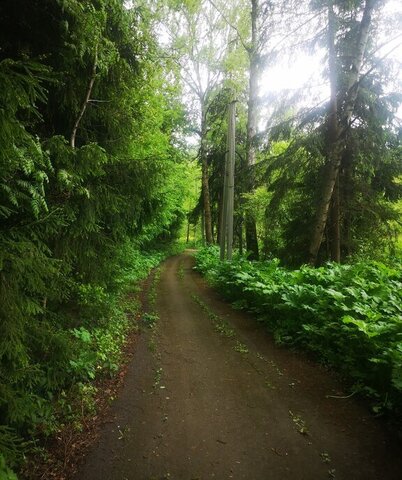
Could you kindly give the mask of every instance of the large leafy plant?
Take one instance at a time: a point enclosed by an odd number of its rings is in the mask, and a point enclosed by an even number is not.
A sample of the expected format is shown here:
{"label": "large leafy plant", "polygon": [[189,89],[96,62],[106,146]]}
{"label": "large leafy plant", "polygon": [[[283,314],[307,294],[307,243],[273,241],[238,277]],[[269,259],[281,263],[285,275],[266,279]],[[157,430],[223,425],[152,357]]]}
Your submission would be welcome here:
{"label": "large leafy plant", "polygon": [[260,320],[274,333],[277,342],[303,348],[313,352],[324,362],[337,368],[354,382],[354,388],[368,394],[375,399],[375,410],[388,409],[400,415],[402,410],[402,264],[397,261],[391,266],[376,262],[361,262],[351,265],[328,264],[319,268],[304,266],[296,270],[288,270],[279,266],[279,261],[250,262],[243,258],[239,258],[230,263],[220,263],[216,249],[204,249],[197,254],[197,268],[208,276],[211,282],[239,307],[254,311]]}

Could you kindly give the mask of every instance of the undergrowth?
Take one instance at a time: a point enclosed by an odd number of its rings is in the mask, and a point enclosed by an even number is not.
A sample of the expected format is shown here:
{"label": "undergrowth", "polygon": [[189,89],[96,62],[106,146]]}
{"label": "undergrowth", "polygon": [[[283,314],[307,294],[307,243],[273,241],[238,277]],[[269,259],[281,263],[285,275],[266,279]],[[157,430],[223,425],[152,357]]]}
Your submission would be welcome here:
{"label": "undergrowth", "polygon": [[122,358],[122,351],[128,332],[137,327],[134,320],[139,304],[134,294],[141,280],[166,257],[181,250],[181,246],[171,246],[159,251],[142,251],[127,242],[116,254],[114,264],[110,266],[110,282],[86,283],[79,281],[69,283],[66,299],[57,316],[51,313],[39,315],[28,331],[29,350],[19,368],[8,369],[11,374],[4,378],[5,366],[0,367],[0,479],[10,480],[17,478],[11,469],[17,470],[22,466],[27,455],[47,456],[42,446],[68,424],[76,431],[83,430],[86,414],[94,415],[96,390],[94,381],[104,376],[112,376],[118,371]]}
{"label": "undergrowth", "polygon": [[213,247],[200,250],[196,255],[196,268],[227,298],[233,301],[235,306],[255,313],[274,335],[277,342],[313,352],[323,363],[334,367],[353,382],[352,390],[360,392],[372,399],[374,412],[379,413],[389,412],[400,420],[402,416],[402,264],[396,261],[391,267],[375,261],[358,262],[352,265],[342,265],[331,263],[319,268],[304,266],[296,270],[287,270],[279,265],[279,261],[251,262],[239,257],[231,262],[219,262],[219,250]]}

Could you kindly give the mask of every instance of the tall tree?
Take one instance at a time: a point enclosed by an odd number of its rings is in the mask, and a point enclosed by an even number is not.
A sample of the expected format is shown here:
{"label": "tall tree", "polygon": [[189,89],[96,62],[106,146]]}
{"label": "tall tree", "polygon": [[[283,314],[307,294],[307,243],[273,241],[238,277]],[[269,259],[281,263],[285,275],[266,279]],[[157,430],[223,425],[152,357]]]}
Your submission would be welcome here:
{"label": "tall tree", "polygon": [[[377,0],[365,0],[362,15],[360,22],[356,19],[357,25],[357,31],[354,48],[348,52],[349,61],[342,64],[337,55],[336,41],[337,29],[337,18],[335,14],[335,2],[331,0],[328,4],[328,52],[329,74],[331,89],[330,111],[328,117],[327,160],[324,170],[321,191],[317,208],[309,249],[309,263],[315,266],[327,223],[331,201],[334,197],[334,215],[335,231],[339,230],[339,215],[337,211],[338,200],[335,194],[339,191],[335,187],[337,183],[343,153],[345,149],[345,140],[354,110],[359,88],[359,82],[365,53],[370,34],[370,29],[373,10],[378,2]],[[336,234],[333,260],[340,261],[339,234]],[[341,78],[343,82],[342,88],[338,87]]]}
{"label": "tall tree", "polygon": [[[249,76],[248,99],[247,129],[246,152],[246,164],[248,168],[247,189],[250,193],[254,189],[255,185],[254,172],[255,159],[256,137],[258,125],[258,121],[257,110],[259,74],[261,67],[260,63],[262,46],[258,24],[260,12],[259,11],[259,4],[258,0],[251,0],[251,9],[250,13],[251,27],[251,41],[247,48],[249,60]],[[258,259],[259,255],[256,225],[255,219],[247,212],[245,221],[246,237],[246,246],[250,259]]]}
{"label": "tall tree", "polygon": [[[234,3],[234,8],[230,9],[223,3],[216,0],[210,0],[217,10],[231,27],[237,36],[239,46],[243,49],[247,57],[248,82],[247,89],[247,117],[245,147],[245,159],[242,171],[244,193],[250,195],[256,187],[255,170],[257,149],[258,127],[260,116],[261,99],[259,97],[259,84],[266,64],[276,56],[279,45],[282,41],[277,41],[278,33],[283,31],[283,25],[285,21],[286,2],[274,2],[255,0],[244,0]],[[250,259],[259,259],[259,250],[256,225],[256,221],[250,209],[246,209],[245,214],[246,246]],[[284,31],[283,36],[287,36],[288,32]],[[238,14],[233,14],[232,9]],[[242,64],[236,68],[242,68]]]}
{"label": "tall tree", "polygon": [[199,156],[201,164],[203,219],[206,243],[211,244],[214,240],[213,236],[209,178],[208,151],[207,145],[208,121],[209,109],[212,101],[222,80],[222,63],[227,45],[228,28],[222,20],[217,12],[207,0],[201,0],[197,2],[180,1],[166,16],[163,22],[169,36],[174,58],[179,64],[181,70],[185,94],[193,105],[193,112],[189,111],[189,117],[195,116],[196,130],[199,137]]}
{"label": "tall tree", "polygon": [[235,153],[235,142],[236,122],[235,101],[230,101],[228,108],[227,147],[225,158],[225,166],[223,196],[223,201],[222,216],[220,234],[220,257],[222,261],[225,257],[225,248],[226,246],[227,260],[232,260],[233,238],[234,212],[234,203]]}

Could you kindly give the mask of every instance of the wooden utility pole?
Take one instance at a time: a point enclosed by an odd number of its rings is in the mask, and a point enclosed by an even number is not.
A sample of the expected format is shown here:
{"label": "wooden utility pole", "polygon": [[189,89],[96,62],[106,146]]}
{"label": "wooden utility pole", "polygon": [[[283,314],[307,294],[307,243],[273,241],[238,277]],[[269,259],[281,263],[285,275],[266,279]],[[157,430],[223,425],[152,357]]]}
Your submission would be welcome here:
{"label": "wooden utility pole", "polygon": [[220,257],[223,261],[225,257],[225,249],[227,260],[232,260],[233,240],[233,227],[234,205],[234,181],[235,159],[235,130],[236,126],[235,111],[235,101],[232,101],[228,107],[228,122],[227,145],[227,152],[225,158],[225,173],[223,199],[223,208],[220,241]]}
{"label": "wooden utility pole", "polygon": [[228,131],[228,164],[227,207],[227,221],[226,219],[227,227],[227,258],[230,262],[232,259],[233,237],[234,198],[234,181],[235,159],[235,139],[236,117],[235,103],[233,100],[229,106],[229,110],[228,114],[229,118]]}
{"label": "wooden utility pole", "polygon": [[[252,193],[255,188],[255,178],[254,167],[256,159],[256,139],[258,124],[258,84],[260,72],[260,65],[261,33],[258,27],[258,19],[260,7],[258,0],[251,0],[251,44],[247,50],[249,61],[249,76],[247,126],[246,155],[246,162],[248,173],[246,187],[246,191]],[[256,222],[252,215],[246,211],[245,218],[246,248],[249,254],[248,258],[251,260],[258,260],[259,256]]]}
{"label": "wooden utility pole", "polygon": [[228,156],[229,134],[229,130],[228,128],[227,141],[227,146],[225,155],[224,178],[221,215],[219,240],[220,242],[220,259],[222,262],[225,258],[226,243],[227,233],[227,201],[228,197],[227,193],[228,181]]}

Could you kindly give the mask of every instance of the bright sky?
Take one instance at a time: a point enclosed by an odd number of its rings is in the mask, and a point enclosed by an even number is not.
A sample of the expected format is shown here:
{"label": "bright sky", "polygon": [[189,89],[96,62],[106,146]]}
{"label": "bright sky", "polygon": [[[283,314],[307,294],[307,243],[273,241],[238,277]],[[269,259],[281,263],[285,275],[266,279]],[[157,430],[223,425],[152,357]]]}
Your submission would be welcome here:
{"label": "bright sky", "polygon": [[[300,101],[300,106],[313,106],[326,101],[329,97],[329,82],[323,77],[323,72],[327,67],[324,56],[325,52],[321,50],[311,54],[301,52],[290,60],[286,54],[280,55],[273,65],[265,71],[261,78],[259,95],[264,105],[260,113],[260,130],[266,128],[268,119],[273,110],[273,103],[282,93],[291,95],[301,89],[304,99]],[[402,33],[401,29],[402,19],[402,0],[388,0],[382,12],[379,29],[380,33],[379,45],[386,44],[376,52],[378,57],[385,57],[402,62]],[[402,69],[395,72],[396,82],[400,86],[394,85],[385,86],[385,91],[402,91]],[[168,44],[170,40],[163,28],[158,31],[160,44]],[[191,145],[197,143],[198,138],[194,137],[187,139]],[[402,105],[396,115],[402,123]],[[317,30],[322,25],[316,25]]]}
{"label": "bright sky", "polygon": [[[261,80],[260,87],[260,95],[262,98],[280,94],[286,91],[294,91],[304,88],[309,88],[311,97],[315,97],[312,103],[313,105],[329,98],[329,84],[324,82],[322,74],[324,68],[326,67],[322,52],[313,54],[301,53],[297,58],[290,61],[285,58],[281,63],[276,62],[274,66],[266,70]],[[380,30],[382,33],[379,43],[385,45],[376,53],[380,57],[388,56],[387,58],[401,62],[402,60],[402,33],[400,23],[398,28],[398,21],[402,22],[402,2],[399,0],[389,0],[385,6],[382,14],[383,21]],[[398,69],[400,73],[396,72],[396,83],[399,82],[399,91],[401,91],[402,79],[402,69]],[[402,121],[402,105],[397,113],[397,117]],[[396,85],[391,85],[386,89],[390,91],[398,88]],[[267,119],[261,119],[261,129],[266,126],[262,124],[268,120]]]}
{"label": "bright sky", "polygon": [[[261,82],[261,95],[262,95],[272,92],[278,92],[289,89],[293,90],[301,87],[307,83],[311,85],[315,77],[320,76],[322,68],[322,64],[317,57],[315,57],[304,54],[291,64],[287,63],[276,64],[275,66],[267,71]],[[322,81],[318,83],[321,85]]]}

